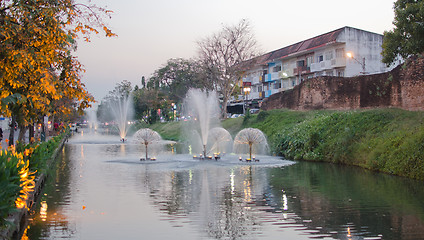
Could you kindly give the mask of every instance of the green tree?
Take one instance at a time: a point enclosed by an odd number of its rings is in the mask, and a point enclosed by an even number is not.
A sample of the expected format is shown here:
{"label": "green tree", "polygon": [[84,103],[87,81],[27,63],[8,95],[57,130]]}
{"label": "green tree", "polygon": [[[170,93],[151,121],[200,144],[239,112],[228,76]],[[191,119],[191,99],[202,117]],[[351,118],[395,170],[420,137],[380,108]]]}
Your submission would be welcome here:
{"label": "green tree", "polygon": [[383,51],[382,50],[383,62],[389,65],[398,59],[398,55],[405,59],[412,55],[424,53],[424,0],[397,0],[394,4],[394,9],[395,17],[393,23],[395,26],[394,30],[384,32]]}
{"label": "green tree", "polygon": [[175,59],[171,59],[167,61],[166,65],[155,71],[150,79],[152,81],[159,83],[159,87],[162,92],[168,95],[170,100],[176,102],[182,102],[190,88],[208,88],[210,89],[212,85],[208,83],[205,79],[201,77],[200,70],[200,66],[197,61],[179,58]]}

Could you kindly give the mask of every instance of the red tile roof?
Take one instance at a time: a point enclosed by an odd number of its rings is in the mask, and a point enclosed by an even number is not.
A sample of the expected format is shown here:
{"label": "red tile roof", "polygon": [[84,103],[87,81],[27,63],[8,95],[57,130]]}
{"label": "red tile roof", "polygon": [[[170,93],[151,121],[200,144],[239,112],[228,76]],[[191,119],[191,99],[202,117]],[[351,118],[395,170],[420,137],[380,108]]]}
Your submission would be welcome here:
{"label": "red tile roof", "polygon": [[344,27],[318,36],[317,36],[294,44],[265,54],[249,60],[244,62],[240,64],[241,68],[247,69],[253,65],[264,65],[269,62],[284,58],[292,54],[313,49],[332,43],[336,42],[338,35],[347,27]]}

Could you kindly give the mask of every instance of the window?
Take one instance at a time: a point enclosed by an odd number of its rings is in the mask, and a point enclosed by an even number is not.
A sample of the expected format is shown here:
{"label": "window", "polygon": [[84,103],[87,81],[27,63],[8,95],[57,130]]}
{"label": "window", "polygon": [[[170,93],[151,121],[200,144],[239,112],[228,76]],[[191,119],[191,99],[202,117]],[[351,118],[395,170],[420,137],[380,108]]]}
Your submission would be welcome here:
{"label": "window", "polygon": [[322,62],[323,60],[323,55],[319,55],[318,57],[317,55],[317,62]]}
{"label": "window", "polygon": [[274,85],[274,89],[278,89],[281,88],[281,81],[277,81]]}
{"label": "window", "polygon": [[333,76],[333,74],[334,76],[333,71],[326,71],[326,76]]}
{"label": "window", "polygon": [[314,57],[310,56],[306,58],[306,66],[310,67],[312,63],[313,59],[313,58]]}
{"label": "window", "polygon": [[337,70],[337,76],[340,77],[344,77],[344,70]]}
{"label": "window", "polygon": [[296,65],[298,66],[296,67],[301,67],[305,66],[305,60],[301,60],[297,61]]}
{"label": "window", "polygon": [[278,66],[273,67],[273,72],[277,72],[281,71],[282,68],[281,65],[276,65]]}
{"label": "window", "polygon": [[336,58],[343,58],[345,57],[345,53],[344,48],[339,48],[337,49],[336,50]]}
{"label": "window", "polygon": [[333,51],[331,50],[332,51],[327,51],[325,54],[325,60],[329,60],[333,59]]}
{"label": "window", "polygon": [[286,62],[284,63],[283,64],[282,70],[283,69],[284,70],[288,70],[289,66],[290,65]]}
{"label": "window", "polygon": [[262,92],[262,86],[258,86],[258,92]]}
{"label": "window", "polygon": [[283,80],[283,88],[286,89],[290,87],[290,85],[288,84],[290,84],[289,80]]}

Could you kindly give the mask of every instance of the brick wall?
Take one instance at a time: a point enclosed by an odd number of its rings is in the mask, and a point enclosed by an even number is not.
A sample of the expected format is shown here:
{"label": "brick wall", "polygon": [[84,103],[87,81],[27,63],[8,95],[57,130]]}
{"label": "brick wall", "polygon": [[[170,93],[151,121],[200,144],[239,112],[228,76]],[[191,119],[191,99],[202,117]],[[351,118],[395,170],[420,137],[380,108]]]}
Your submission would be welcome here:
{"label": "brick wall", "polygon": [[331,109],[342,110],[368,108],[393,107],[409,110],[420,111],[424,110],[424,56],[408,59],[406,66],[400,66],[387,73],[354,77],[350,78],[332,77],[319,77],[307,80],[290,90],[272,95],[264,101],[261,108],[265,110],[284,108],[296,110]]}

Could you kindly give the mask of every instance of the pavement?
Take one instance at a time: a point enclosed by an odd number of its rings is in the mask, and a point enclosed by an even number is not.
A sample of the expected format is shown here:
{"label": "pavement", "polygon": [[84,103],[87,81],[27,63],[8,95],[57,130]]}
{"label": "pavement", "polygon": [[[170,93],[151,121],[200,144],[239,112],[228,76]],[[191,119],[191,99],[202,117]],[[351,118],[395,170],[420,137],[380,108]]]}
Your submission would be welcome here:
{"label": "pavement", "polygon": [[[1,141],[1,149],[7,149],[8,145],[8,142],[7,144],[6,139],[9,139],[10,130],[4,130],[3,128],[3,137]],[[16,142],[19,136],[19,130],[16,130],[14,134],[14,141]],[[27,131],[25,135],[25,141],[26,143],[30,142],[28,140],[29,132]]]}

